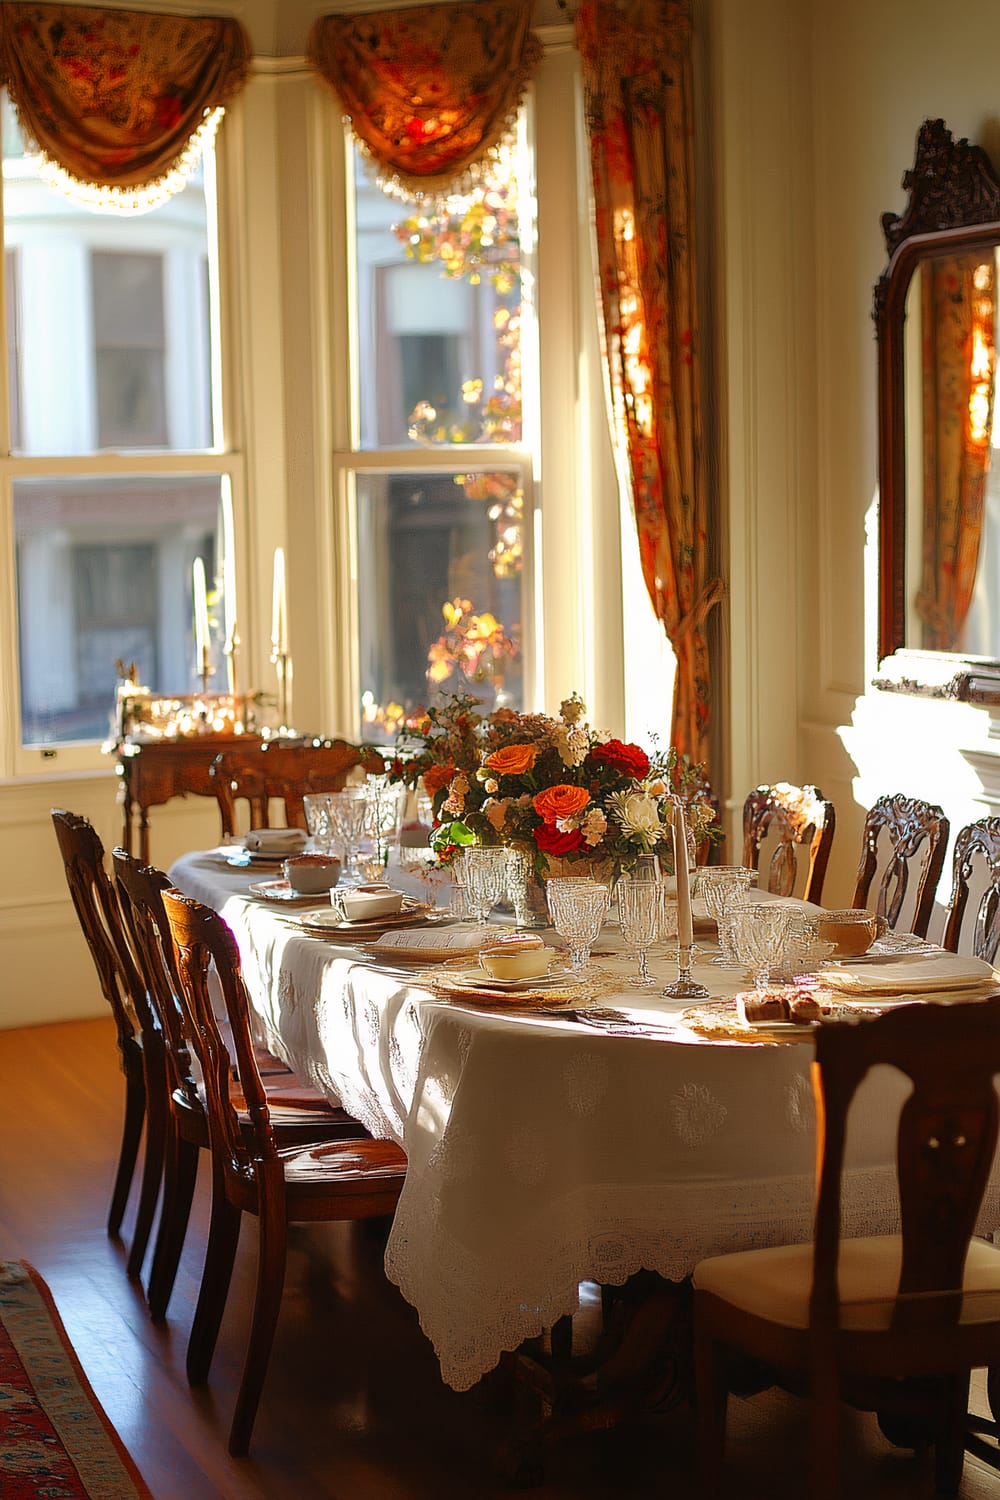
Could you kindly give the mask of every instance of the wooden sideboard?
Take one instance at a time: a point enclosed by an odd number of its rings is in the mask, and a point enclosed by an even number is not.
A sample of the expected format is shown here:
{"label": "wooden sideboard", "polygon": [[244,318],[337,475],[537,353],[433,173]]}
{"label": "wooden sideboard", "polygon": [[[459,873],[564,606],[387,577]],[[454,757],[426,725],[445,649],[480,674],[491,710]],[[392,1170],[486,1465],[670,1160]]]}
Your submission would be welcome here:
{"label": "wooden sideboard", "polygon": [[138,813],[139,857],[143,864],[150,864],[149,807],[165,804],[174,797],[186,795],[216,796],[209,768],[218,754],[235,746],[244,747],[261,743],[261,737],[253,734],[231,735],[212,734],[142,742],[126,741],[117,751],[117,773],[120,778],[119,800],[123,811],[122,845],[129,854],[133,852],[134,820]]}

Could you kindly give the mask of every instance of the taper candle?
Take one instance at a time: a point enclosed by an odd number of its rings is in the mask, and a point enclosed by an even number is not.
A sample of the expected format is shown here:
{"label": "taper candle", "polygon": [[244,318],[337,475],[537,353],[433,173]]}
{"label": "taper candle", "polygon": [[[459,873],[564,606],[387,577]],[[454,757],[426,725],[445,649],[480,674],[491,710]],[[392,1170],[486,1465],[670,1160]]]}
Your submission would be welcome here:
{"label": "taper candle", "polygon": [[222,498],[222,563],[225,633],[225,645],[227,650],[231,650],[235,640],[237,616],[235,536],[233,504],[231,494],[225,493]]}
{"label": "taper candle", "polygon": [[203,559],[199,556],[194,559],[192,574],[192,582],[196,670],[199,674],[203,673],[209,646],[209,631],[205,568]]}
{"label": "taper candle", "polygon": [[677,889],[678,941],[681,948],[690,948],[693,944],[693,923],[691,901],[689,860],[688,855],[686,810],[683,802],[678,796],[674,803],[672,824],[674,867]]}
{"label": "taper candle", "polygon": [[285,569],[285,558],[283,549],[279,547],[274,551],[272,623],[271,640],[273,654],[278,656],[287,654],[287,615]]}

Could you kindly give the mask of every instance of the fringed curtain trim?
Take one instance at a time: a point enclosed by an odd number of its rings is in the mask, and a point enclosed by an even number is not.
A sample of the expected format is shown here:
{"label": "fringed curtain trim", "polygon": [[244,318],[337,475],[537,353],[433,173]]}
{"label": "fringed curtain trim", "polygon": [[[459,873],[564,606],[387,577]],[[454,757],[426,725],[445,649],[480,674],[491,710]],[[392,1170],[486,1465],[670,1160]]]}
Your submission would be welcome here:
{"label": "fringed curtain trim", "polygon": [[475,3],[439,5],[361,15],[320,17],[313,25],[307,47],[309,61],[336,94],[361,146],[376,163],[381,182],[415,196],[436,194],[466,186],[512,128],[520,102],[541,57],[541,45],[530,29],[531,0],[479,0]]}
{"label": "fringed curtain trim", "polygon": [[8,88],[23,129],[65,181],[91,190],[114,189],[125,203],[183,173],[205,131],[215,128],[221,108],[244,86],[251,52],[243,27],[233,19],[195,18],[56,4],[29,4],[6,0],[0,9],[0,77]]}

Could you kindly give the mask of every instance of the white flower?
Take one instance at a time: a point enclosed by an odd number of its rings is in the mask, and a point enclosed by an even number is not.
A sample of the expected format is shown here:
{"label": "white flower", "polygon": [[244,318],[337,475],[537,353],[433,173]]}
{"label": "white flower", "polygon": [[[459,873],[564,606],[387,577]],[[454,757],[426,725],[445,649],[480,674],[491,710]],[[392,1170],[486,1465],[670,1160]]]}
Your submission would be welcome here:
{"label": "white flower", "polygon": [[660,815],[660,803],[654,797],[642,792],[632,793],[617,801],[615,809],[622,831],[627,839],[640,843],[648,849],[662,836],[664,830]]}
{"label": "white flower", "polygon": [[553,730],[553,743],[564,765],[568,768],[574,768],[584,761],[590,748],[590,738],[584,730],[558,725]]}

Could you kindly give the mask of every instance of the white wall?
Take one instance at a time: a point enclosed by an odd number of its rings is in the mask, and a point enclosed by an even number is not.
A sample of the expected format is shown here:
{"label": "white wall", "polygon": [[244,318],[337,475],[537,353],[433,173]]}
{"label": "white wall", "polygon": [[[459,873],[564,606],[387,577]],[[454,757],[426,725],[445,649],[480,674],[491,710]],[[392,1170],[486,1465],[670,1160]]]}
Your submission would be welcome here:
{"label": "white wall", "polygon": [[877,498],[876,349],[871,311],[873,286],[886,261],[880,214],[906,206],[900,179],[913,160],[917,130],[926,117],[942,117],[955,136],[977,141],[1000,163],[996,73],[1000,26],[993,0],[972,0],[943,23],[940,6],[930,0],[753,0],[709,0],[705,14],[716,169],[713,184],[717,239],[713,260],[721,442],[726,458],[725,497],[731,541],[732,805],[758,780],[814,780],[837,805],[838,828],[826,895],[831,903],[850,900],[858,857],[863,809],[881,792],[907,792],[943,804],[955,825],[996,809],[975,796],[981,786],[961,748],[989,757],[988,722],[983,713],[940,703],[919,703],[865,689],[873,671],[874,557],[865,550]]}

